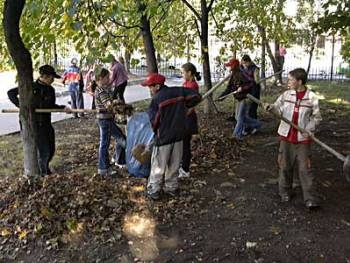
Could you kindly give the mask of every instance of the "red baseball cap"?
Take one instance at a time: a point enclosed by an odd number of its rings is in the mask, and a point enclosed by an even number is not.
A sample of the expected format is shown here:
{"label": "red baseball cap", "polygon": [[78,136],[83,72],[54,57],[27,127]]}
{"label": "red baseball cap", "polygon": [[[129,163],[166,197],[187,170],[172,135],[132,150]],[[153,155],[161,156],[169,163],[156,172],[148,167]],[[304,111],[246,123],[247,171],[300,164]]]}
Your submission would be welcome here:
{"label": "red baseball cap", "polygon": [[227,68],[228,67],[234,68],[239,66],[240,64],[239,60],[235,59],[231,59],[230,61],[224,64]]}
{"label": "red baseball cap", "polygon": [[150,74],[149,74],[146,80],[141,83],[142,86],[153,86],[157,84],[161,84],[160,85],[164,84],[166,79],[163,75],[156,73],[152,73]]}

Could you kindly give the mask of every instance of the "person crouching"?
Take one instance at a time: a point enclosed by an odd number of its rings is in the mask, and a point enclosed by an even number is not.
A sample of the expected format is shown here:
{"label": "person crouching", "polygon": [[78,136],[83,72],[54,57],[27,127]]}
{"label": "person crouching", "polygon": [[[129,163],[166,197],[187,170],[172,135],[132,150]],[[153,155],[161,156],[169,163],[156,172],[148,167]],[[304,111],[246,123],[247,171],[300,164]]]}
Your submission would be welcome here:
{"label": "person crouching", "polygon": [[150,90],[152,97],[148,112],[152,126],[155,135],[154,144],[151,161],[151,169],[146,192],[147,196],[154,200],[159,200],[163,181],[164,181],[163,191],[174,198],[178,193],[178,172],[182,158],[183,146],[183,141],[185,130],[185,123],[187,108],[193,107],[201,101],[201,96],[197,91],[180,87],[169,87],[165,85],[165,76],[154,73],[149,75],[145,81],[140,84],[143,86],[148,86]]}

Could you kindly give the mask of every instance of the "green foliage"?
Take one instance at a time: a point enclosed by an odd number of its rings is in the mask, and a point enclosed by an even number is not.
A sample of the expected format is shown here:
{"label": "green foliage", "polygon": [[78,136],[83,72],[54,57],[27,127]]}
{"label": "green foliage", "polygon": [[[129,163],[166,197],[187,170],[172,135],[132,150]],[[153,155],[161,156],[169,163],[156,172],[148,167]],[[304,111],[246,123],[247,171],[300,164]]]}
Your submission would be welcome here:
{"label": "green foliage", "polygon": [[223,0],[218,2],[214,9],[216,20],[216,36],[226,42],[231,42],[231,44],[227,44],[227,47],[236,50],[241,50],[246,49],[251,50],[260,45],[261,42],[258,28],[264,28],[267,34],[267,38],[271,40],[276,40],[287,43],[292,37],[292,29],[294,26],[292,19],[286,16],[283,11],[285,0],[254,0],[250,1],[230,0]]}
{"label": "green foliage", "polygon": [[[341,54],[348,64],[350,65],[350,34],[346,34],[348,35],[345,35],[343,41],[341,50]],[[350,71],[349,74],[350,76]]]}
{"label": "green foliage", "polygon": [[347,0],[329,0],[323,4],[324,14],[325,15],[318,20],[317,26],[320,32],[326,32],[330,30],[334,31],[340,31],[349,33],[350,23],[350,15],[349,17],[350,9],[350,2]]}

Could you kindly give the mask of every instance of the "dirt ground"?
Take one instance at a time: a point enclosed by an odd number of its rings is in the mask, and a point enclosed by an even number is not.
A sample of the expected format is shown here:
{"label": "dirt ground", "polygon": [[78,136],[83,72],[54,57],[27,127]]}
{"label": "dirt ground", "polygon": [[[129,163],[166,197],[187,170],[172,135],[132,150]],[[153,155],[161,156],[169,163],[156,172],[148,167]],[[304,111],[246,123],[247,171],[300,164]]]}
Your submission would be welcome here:
{"label": "dirt ground", "polygon": [[[281,204],[277,192],[277,169],[276,158],[278,143],[276,135],[277,122],[267,115],[262,115],[263,127],[261,132],[238,143],[229,141],[233,124],[225,120],[229,114],[225,113],[200,118],[201,136],[194,143],[194,154],[190,178],[180,181],[181,192],[178,198],[163,197],[159,202],[147,200],[143,194],[146,179],[131,178],[124,170],[116,179],[103,179],[95,177],[97,161],[98,135],[97,125],[92,117],[79,120],[68,120],[56,124],[57,150],[52,166],[55,174],[32,186],[12,179],[20,173],[21,165],[7,160],[7,166],[18,165],[18,171],[1,175],[0,194],[0,262],[301,262],[350,262],[350,186],[342,174],[342,163],[315,144],[313,148],[313,164],[322,203],[321,209],[309,212],[304,206],[300,188],[295,189],[296,194],[290,203]],[[318,137],[345,155],[350,154],[350,115],[342,115],[338,106],[329,104],[323,112],[323,119]],[[19,142],[19,135],[11,135],[1,139],[2,146],[10,141]],[[2,159],[12,154],[8,149],[1,152]]]}

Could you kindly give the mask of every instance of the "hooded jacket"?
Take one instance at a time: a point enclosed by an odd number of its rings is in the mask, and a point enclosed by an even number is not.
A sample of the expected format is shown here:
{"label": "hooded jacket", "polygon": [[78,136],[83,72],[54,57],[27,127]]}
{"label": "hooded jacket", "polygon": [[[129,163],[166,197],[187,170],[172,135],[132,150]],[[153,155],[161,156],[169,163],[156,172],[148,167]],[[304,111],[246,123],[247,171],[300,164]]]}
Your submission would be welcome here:
{"label": "hooded jacket", "polygon": [[161,146],[183,140],[186,126],[186,115],[187,109],[195,106],[201,101],[201,97],[199,93],[194,90],[188,89],[181,87],[170,87],[163,85],[155,95],[153,95],[151,103],[148,112],[154,133],[155,133],[155,146]]}

